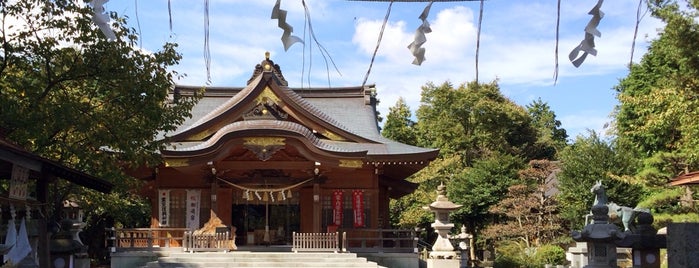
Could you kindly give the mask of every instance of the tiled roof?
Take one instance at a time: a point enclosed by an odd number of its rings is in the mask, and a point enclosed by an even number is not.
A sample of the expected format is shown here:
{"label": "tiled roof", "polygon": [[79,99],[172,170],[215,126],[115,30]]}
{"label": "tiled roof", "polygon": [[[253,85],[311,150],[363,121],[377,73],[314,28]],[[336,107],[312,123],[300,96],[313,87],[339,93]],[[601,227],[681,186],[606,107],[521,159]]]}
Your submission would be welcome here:
{"label": "tiled roof", "polygon": [[[282,81],[270,66],[276,66],[268,58],[257,66],[257,70],[245,88],[217,87],[207,88],[199,102],[192,110],[192,118],[184,122],[179,129],[169,135],[179,145],[189,144],[193,146],[178,146],[178,150],[173,148],[169,151],[198,150],[213,146],[224,136],[230,133],[257,129],[256,135],[265,135],[264,126],[271,131],[284,131],[305,136],[316,147],[335,152],[352,152],[367,151],[367,159],[384,160],[398,159],[415,160],[431,160],[437,156],[438,150],[412,146],[381,137],[377,119],[376,100],[373,94],[373,85],[365,87],[311,88],[291,89]],[[266,120],[252,120],[270,122],[234,121],[239,120],[229,116],[247,112],[240,108],[249,107],[251,102],[268,87],[280,98],[288,112],[292,111],[298,120],[303,122],[299,124],[288,121]],[[186,141],[187,137],[207,130],[216,132],[204,141]],[[178,86],[176,92],[192,91],[201,87]],[[339,137],[328,139],[319,139],[315,132],[324,135],[338,135]],[[306,126],[302,125],[306,120],[310,120]]]}
{"label": "tiled roof", "polygon": [[[240,121],[232,123],[222,128],[210,138],[204,142],[192,143],[180,143],[177,148],[173,148],[167,151],[193,151],[204,150],[213,147],[220,142],[225,135],[233,133],[249,131],[264,130],[272,135],[296,135],[302,137],[318,148],[323,150],[336,152],[353,153],[365,153],[366,151],[359,148],[353,148],[337,146],[333,144],[318,138],[309,130],[304,126],[294,122],[273,120],[253,120],[251,121]],[[186,144],[192,145],[187,146]]]}
{"label": "tiled roof", "polygon": [[[426,153],[436,156],[437,150],[408,145],[384,138],[381,134],[376,119],[376,111],[372,103],[367,102],[365,94],[360,87],[347,87],[343,88],[321,88],[299,89],[287,89],[295,95],[294,99],[303,106],[322,115],[323,119],[335,123],[350,132],[369,140],[374,141],[373,143],[361,143],[325,140],[318,141],[325,144],[323,148],[334,147],[341,151],[357,151],[366,150],[368,156],[408,155]],[[179,132],[206,121],[216,114],[221,112],[222,108],[240,100],[242,93],[248,88],[222,87],[208,89],[204,96],[192,111],[193,117],[181,126]],[[238,123],[237,127],[244,126]]]}

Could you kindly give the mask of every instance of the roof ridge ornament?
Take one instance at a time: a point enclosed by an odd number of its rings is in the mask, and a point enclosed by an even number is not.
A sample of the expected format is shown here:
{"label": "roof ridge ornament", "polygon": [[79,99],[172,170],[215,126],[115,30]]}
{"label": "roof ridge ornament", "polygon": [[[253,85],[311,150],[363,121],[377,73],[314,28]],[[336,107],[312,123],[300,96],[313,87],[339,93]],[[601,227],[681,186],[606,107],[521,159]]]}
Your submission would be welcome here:
{"label": "roof ridge ornament", "polygon": [[264,73],[273,73],[278,79],[278,83],[282,86],[288,86],[288,83],[284,77],[281,70],[279,65],[274,63],[270,58],[270,53],[268,50],[265,54],[265,59],[261,63],[256,65],[251,78],[246,82],[248,86],[255,78]]}

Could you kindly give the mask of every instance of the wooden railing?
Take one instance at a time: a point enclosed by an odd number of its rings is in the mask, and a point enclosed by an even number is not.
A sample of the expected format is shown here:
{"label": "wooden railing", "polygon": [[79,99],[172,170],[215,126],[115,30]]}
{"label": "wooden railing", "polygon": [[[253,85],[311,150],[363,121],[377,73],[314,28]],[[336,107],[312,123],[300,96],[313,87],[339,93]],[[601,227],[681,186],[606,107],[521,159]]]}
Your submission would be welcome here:
{"label": "wooden railing", "polygon": [[[292,252],[306,251],[327,252],[341,252],[343,248],[341,246],[339,234],[341,234],[337,232],[329,233],[301,233],[293,232],[292,237]],[[342,233],[343,239],[345,238],[344,233]]]}
{"label": "wooden railing", "polygon": [[183,235],[187,228],[126,228],[122,229],[108,228],[105,230],[107,234],[106,245],[113,252],[119,251],[140,250],[164,247],[182,247],[184,238]]}
{"label": "wooden railing", "polygon": [[347,229],[341,232],[325,233],[293,233],[292,251],[296,252],[301,251],[356,252],[404,253],[417,253],[418,241],[415,231],[411,230],[397,229]]}
{"label": "wooden railing", "polygon": [[[352,252],[417,253],[417,239],[415,231],[400,229],[346,229],[332,233],[293,233],[292,249],[295,253],[299,251]],[[107,228],[107,246],[113,252],[135,250],[154,250],[165,247],[181,247],[186,251],[226,251],[235,249],[234,236],[231,232],[221,232],[211,235],[202,234],[196,235],[184,228],[127,228],[123,229]]]}
{"label": "wooden railing", "polygon": [[374,252],[397,253],[417,253],[418,244],[418,239],[414,230],[400,229],[347,229],[347,238],[343,241],[345,250],[352,252]]}
{"label": "wooden railing", "polygon": [[188,252],[209,251],[223,251],[225,252],[236,249],[236,246],[234,242],[235,237],[231,235],[230,231],[222,232],[218,232],[211,234],[196,234],[190,231],[186,231],[184,234],[183,250]]}

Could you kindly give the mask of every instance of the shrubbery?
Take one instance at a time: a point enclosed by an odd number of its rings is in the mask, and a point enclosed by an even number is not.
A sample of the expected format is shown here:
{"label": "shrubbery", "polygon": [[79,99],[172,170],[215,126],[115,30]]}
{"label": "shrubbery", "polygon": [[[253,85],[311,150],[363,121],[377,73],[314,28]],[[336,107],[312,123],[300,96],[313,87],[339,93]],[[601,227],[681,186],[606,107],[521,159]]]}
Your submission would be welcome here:
{"label": "shrubbery", "polygon": [[534,248],[527,248],[523,243],[519,243],[515,241],[504,241],[498,244],[494,267],[499,268],[540,268],[547,264],[557,265],[566,263],[565,250],[559,246],[549,244]]}
{"label": "shrubbery", "polygon": [[539,264],[541,268],[545,264],[554,264],[552,265],[565,264],[567,261],[565,255],[565,250],[559,246],[555,245],[548,244],[538,247],[533,257],[535,263]]}

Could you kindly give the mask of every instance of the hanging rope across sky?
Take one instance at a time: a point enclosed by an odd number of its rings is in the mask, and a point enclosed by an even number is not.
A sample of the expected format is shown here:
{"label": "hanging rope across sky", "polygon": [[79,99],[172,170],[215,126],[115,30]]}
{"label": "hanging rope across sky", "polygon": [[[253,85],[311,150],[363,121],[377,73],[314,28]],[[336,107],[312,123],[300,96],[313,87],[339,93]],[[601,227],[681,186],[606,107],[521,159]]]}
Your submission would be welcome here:
{"label": "hanging rope across sky", "polygon": [[454,2],[477,1],[481,2],[478,32],[476,51],[476,82],[478,79],[478,59],[480,35],[480,21],[482,20],[483,4],[484,0],[350,0],[348,1],[369,2],[389,2],[389,5],[381,27],[376,45],[370,61],[369,67],[362,83],[362,88],[365,86],[372,69],[377,53],[378,52],[385,28],[389,18],[392,6],[394,2],[428,2],[428,4],[418,18],[422,20],[422,24],[417,28],[414,40],[408,47],[411,53],[415,58],[412,63],[419,66],[425,59],[425,49],[421,47],[426,41],[425,34],[431,32],[427,18],[430,9],[433,2]]}
{"label": "hanging rope across sky", "polygon": [[[424,59],[425,49],[420,46],[426,42],[425,34],[430,32],[427,16],[432,2],[457,2],[480,1],[475,58],[475,77],[478,82],[479,64],[479,52],[484,0],[347,0],[358,2],[390,2],[383,22],[369,66],[361,86],[365,86],[374,64],[389,17],[394,2],[416,3],[420,2],[429,3],[420,16],[422,23],[416,31],[415,40],[408,47],[415,58],[413,64],[420,65]],[[598,0],[596,5],[587,13],[593,16],[584,30],[585,38],[569,54],[570,61],[576,68],[581,65],[589,54],[596,56],[597,52],[594,42],[594,37],[602,37],[597,27],[605,14],[601,11],[601,6],[604,0]],[[108,39],[115,39],[108,24],[109,18],[102,5],[110,0],[93,0],[91,4],[94,10],[93,19]],[[207,84],[211,83],[211,56],[209,38],[209,0],[204,0],[204,59],[206,70]],[[279,0],[278,0],[271,18],[279,20],[279,26],[285,30],[282,39],[286,51],[294,43],[303,42],[300,38],[290,35],[291,26],[285,23],[286,11],[279,9]],[[339,74],[340,72],[327,51],[318,41],[313,31],[308,8],[303,0],[306,21],[304,25],[304,32],[308,26],[309,38],[313,39],[320,50],[326,62],[326,72],[329,72],[328,58]],[[555,46],[554,52],[555,56],[553,81],[555,86],[559,73],[559,64],[558,60],[561,1],[557,0]],[[643,12],[641,8],[643,2],[648,0],[639,0],[636,17],[635,28],[631,50],[630,66],[633,61],[634,48],[637,37],[638,26],[647,11]],[[173,35],[171,0],[167,0],[167,6],[170,34]],[[138,0],[134,0],[134,5],[136,9],[136,18],[140,35],[140,23],[138,13]],[[304,55],[306,45],[304,42]]]}

